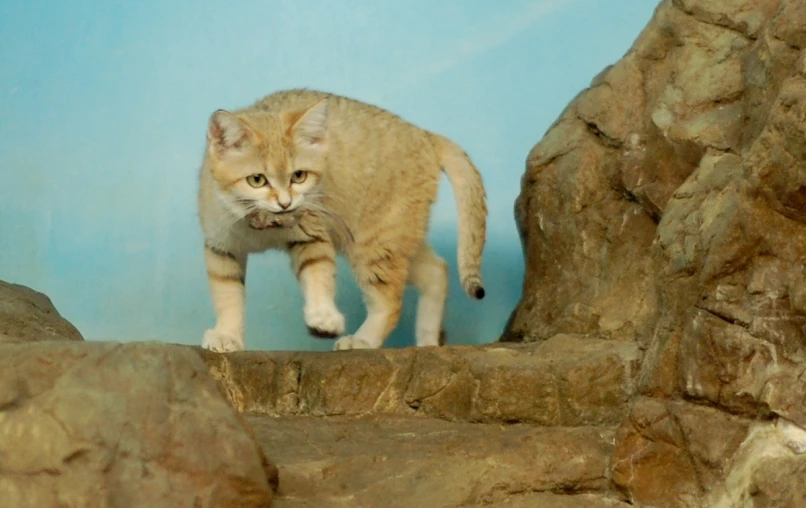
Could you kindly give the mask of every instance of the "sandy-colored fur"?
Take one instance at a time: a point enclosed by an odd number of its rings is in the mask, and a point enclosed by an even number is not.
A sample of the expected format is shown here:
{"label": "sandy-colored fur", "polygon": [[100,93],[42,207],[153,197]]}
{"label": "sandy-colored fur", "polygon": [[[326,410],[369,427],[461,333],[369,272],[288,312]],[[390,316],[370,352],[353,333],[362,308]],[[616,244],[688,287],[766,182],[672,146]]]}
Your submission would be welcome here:
{"label": "sandy-colored fur", "polygon": [[[474,298],[484,297],[479,267],[486,234],[486,203],[481,177],[465,153],[450,140],[419,128],[379,108],[339,96],[307,90],[290,90],[270,95],[250,107],[234,112],[218,111],[209,118],[207,150],[201,172],[199,212],[205,238],[207,268],[217,320],[215,328],[206,331],[203,346],[218,351],[243,350],[245,275],[248,254],[273,248],[286,249],[305,298],[304,318],[313,335],[338,337],[344,333],[344,317],[335,306],[335,255],[345,255],[365,296],[368,317],[355,333],[337,339],[334,349],[379,348],[398,322],[405,285],[412,284],[420,292],[416,328],[417,346],[438,345],[448,287],[446,263],[427,245],[426,236],[431,206],[436,197],[440,171],[444,169],[455,191],[459,221],[458,264],[463,288]],[[279,222],[259,217],[278,217],[287,226],[254,229]]]}

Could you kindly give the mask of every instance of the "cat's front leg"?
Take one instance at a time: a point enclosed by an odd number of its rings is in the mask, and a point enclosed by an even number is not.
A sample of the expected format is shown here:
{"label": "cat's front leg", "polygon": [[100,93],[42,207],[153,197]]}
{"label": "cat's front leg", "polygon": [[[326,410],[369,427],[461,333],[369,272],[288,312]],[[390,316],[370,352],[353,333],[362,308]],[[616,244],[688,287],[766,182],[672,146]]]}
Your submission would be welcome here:
{"label": "cat's front leg", "polygon": [[214,328],[206,331],[203,338],[202,347],[217,352],[227,352],[244,350],[245,279],[247,258],[245,254],[236,254],[228,250],[205,244],[205,258],[212,299],[216,317],[216,324]]}
{"label": "cat's front leg", "polygon": [[305,321],[310,333],[315,336],[323,338],[334,338],[342,334],[345,328],[345,318],[335,305],[335,295],[336,257],[334,245],[326,238],[313,238],[305,241],[289,242],[288,248],[292,263],[292,268],[298,280],[305,299],[304,312]]}

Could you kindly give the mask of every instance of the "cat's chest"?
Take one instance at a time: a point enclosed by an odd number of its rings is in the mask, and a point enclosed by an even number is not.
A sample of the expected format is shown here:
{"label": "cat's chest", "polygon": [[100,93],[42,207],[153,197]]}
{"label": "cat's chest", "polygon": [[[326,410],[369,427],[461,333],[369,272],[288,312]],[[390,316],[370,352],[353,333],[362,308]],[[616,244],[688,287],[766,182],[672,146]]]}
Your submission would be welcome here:
{"label": "cat's chest", "polygon": [[247,252],[260,252],[272,249],[286,249],[289,243],[296,242],[307,241],[311,238],[303,232],[299,227],[289,228],[269,228],[262,230],[257,230],[245,227],[244,242],[244,247]]}
{"label": "cat's chest", "polygon": [[242,250],[249,253],[262,252],[271,249],[288,249],[288,244],[313,241],[332,241],[331,235],[325,226],[314,220],[305,220],[292,228],[272,227],[260,230],[253,229],[246,225],[241,225]]}
{"label": "cat's chest", "polygon": [[327,226],[314,218],[309,217],[290,228],[276,227],[270,227],[263,229],[255,229],[249,226],[246,220],[242,220],[228,228],[221,228],[211,227],[207,228],[207,239],[213,244],[232,251],[246,254],[262,252],[272,249],[288,249],[288,244],[313,241],[333,241],[338,250],[339,243],[331,234]]}

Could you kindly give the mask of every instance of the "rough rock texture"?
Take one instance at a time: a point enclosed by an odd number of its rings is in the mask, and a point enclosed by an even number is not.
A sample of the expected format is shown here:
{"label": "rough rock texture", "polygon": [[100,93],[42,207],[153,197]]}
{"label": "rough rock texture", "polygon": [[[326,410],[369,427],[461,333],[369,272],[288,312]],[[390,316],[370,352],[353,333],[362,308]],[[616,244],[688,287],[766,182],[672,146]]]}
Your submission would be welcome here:
{"label": "rough rock texture", "polygon": [[276,507],[407,506],[454,507],[483,505],[523,507],[624,506],[624,494],[615,488],[610,466],[617,424],[629,415],[628,403],[634,395],[638,352],[635,344],[560,335],[541,344],[395,349],[326,353],[242,352],[223,355],[200,351],[231,403],[246,414],[260,441],[279,467],[279,484]]}
{"label": "rough rock texture", "polygon": [[[649,506],[806,506],[803,489],[797,484],[803,461],[797,432],[780,433],[781,423],[806,428],[806,2],[799,0],[665,0],[626,56],[601,74],[575,99],[529,155],[516,210],[527,265],[523,297],[501,340],[534,342],[567,332],[639,344],[646,353],[641,362],[637,399],[619,431],[614,459],[614,481],[634,503]],[[758,434],[782,452],[772,458],[748,452]],[[726,477],[734,490],[725,493],[716,488]],[[778,474],[759,461],[776,461]]]}
{"label": "rough rock texture", "polygon": [[259,439],[281,466],[276,507],[404,507],[417,506],[443,508],[478,505],[540,507],[588,506],[595,508],[629,506],[606,493],[612,489],[609,479],[609,458],[613,448],[613,427],[542,428],[524,424],[503,426],[495,424],[452,423],[424,418],[399,417],[385,415],[359,418],[339,417],[292,417],[270,418],[260,415],[247,416]]}
{"label": "rough rock texture", "polygon": [[382,414],[426,416],[455,421],[494,422],[525,422],[543,425],[579,426],[619,423],[627,414],[629,401],[633,395],[638,353],[634,344],[615,344],[609,341],[559,336],[540,345],[390,349],[344,353],[245,352],[223,355],[202,351],[203,356],[235,407],[243,411],[279,416],[292,415],[310,415],[317,416]]}
{"label": "rough rock texture", "polygon": [[251,429],[226,401],[197,354],[187,347],[146,344],[37,342],[0,345],[0,505],[9,507],[162,506],[179,507],[270,506],[277,473],[256,444]]}
{"label": "rough rock texture", "polygon": [[[806,506],[806,237],[806,3],[802,0],[664,0],[627,56],[603,72],[573,101],[530,154],[515,210],[527,264],[523,300],[512,315],[502,340],[524,344],[325,353],[199,353],[233,407],[247,414],[259,442],[278,463],[278,506],[615,506],[741,508]],[[0,346],[0,454],[0,499],[23,499],[39,507],[101,494],[122,505],[147,504],[156,496],[189,491],[209,506],[268,502],[273,470],[257,451],[244,423],[228,410],[192,349],[50,343]],[[45,332],[23,334],[33,341]]]}
{"label": "rough rock texture", "polygon": [[47,296],[25,286],[0,281],[0,343],[63,340],[83,340],[82,336],[77,329],[60,315]]}

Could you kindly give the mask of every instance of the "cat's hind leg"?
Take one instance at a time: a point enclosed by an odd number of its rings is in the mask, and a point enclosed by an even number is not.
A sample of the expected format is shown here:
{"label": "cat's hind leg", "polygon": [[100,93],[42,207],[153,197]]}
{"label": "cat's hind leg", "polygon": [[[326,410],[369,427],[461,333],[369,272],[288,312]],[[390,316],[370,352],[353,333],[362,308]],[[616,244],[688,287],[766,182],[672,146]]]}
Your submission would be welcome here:
{"label": "cat's hind leg", "polygon": [[316,239],[308,241],[290,243],[288,247],[292,262],[292,268],[298,280],[305,299],[304,312],[305,321],[309,331],[312,335],[322,338],[334,338],[344,333],[345,319],[335,304],[335,296],[336,256],[333,244],[327,240]]}
{"label": "cat's hind leg", "polygon": [[438,346],[442,344],[441,335],[444,310],[448,292],[448,273],[446,261],[436,254],[430,246],[424,242],[413,259],[409,271],[409,282],[418,289],[419,294],[415,333],[417,346]]}
{"label": "cat's hind leg", "polygon": [[409,259],[407,255],[377,247],[373,254],[352,264],[358,283],[362,290],[367,310],[367,318],[354,334],[338,339],[333,350],[363,349],[380,348],[397,324],[401,313],[403,292],[406,286]]}

